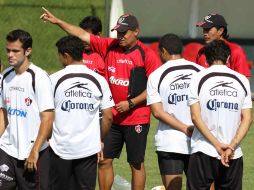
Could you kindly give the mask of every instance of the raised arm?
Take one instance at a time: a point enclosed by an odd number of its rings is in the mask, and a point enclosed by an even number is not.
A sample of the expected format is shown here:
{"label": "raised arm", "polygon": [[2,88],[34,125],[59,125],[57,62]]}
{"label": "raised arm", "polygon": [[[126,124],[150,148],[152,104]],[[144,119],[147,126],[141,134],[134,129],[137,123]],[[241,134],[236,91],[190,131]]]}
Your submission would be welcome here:
{"label": "raised arm", "polygon": [[71,35],[79,37],[81,40],[89,44],[90,44],[90,33],[89,33],[81,28],[79,27],[66,22],[60,19],[55,16],[45,8],[43,6],[42,8],[44,12],[40,17],[42,20],[50,22],[50,23],[58,25],[61,28],[66,32]]}

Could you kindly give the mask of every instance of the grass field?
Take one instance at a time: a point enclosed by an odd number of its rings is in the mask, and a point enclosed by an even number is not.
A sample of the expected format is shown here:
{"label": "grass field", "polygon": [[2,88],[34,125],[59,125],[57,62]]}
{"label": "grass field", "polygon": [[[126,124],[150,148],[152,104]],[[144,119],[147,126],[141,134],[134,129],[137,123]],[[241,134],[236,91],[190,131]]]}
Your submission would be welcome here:
{"label": "grass field", "polygon": [[[57,27],[47,23],[43,23],[39,18],[42,12],[41,6],[44,6],[61,18],[74,24],[78,24],[83,17],[95,13],[101,18],[104,24],[104,0],[77,0],[73,1],[67,0],[56,1],[48,0],[0,0],[0,9],[1,7],[0,16],[1,20],[0,39],[0,56],[6,68],[8,65],[6,61],[5,46],[5,36],[10,31],[19,28],[29,31],[33,37],[34,42],[33,45],[33,50],[32,61],[49,72],[50,73],[54,72],[61,67],[58,61],[55,43],[58,39],[66,34]],[[147,175],[146,190],[150,190],[153,186],[161,185],[161,181],[157,164],[157,159],[154,146],[154,136],[157,122],[153,118],[151,125],[148,140],[145,162]],[[251,190],[254,186],[254,153],[253,149],[254,145],[254,130],[253,126],[243,142],[244,160],[244,169],[243,190]],[[114,161],[115,169],[115,173],[125,178],[130,182],[130,170],[128,165],[126,162],[126,155],[124,150],[120,159]]]}

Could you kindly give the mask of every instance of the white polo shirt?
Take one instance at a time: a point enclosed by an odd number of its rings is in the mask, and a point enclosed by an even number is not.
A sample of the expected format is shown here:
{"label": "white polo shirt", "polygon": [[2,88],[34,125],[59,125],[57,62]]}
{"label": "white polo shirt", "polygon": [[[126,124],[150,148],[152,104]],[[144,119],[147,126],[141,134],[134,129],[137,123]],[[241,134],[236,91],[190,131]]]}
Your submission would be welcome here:
{"label": "white polo shirt", "polygon": [[[163,104],[164,111],[169,113],[173,115],[179,120],[187,125],[193,125],[190,114],[190,109],[187,104],[189,83],[193,75],[204,68],[192,62],[188,61],[184,59],[178,59],[176,60],[172,60],[167,62],[160,67],[151,74],[148,79],[147,90],[147,104],[149,105],[160,102]],[[160,121],[155,135],[155,144],[157,151],[161,151],[178,153],[185,154],[190,154],[190,138],[186,136],[183,132],[175,129]]]}
{"label": "white polo shirt", "polygon": [[[246,77],[230,69],[224,65],[214,65],[209,68],[202,71],[193,77],[190,85],[189,98],[189,105],[199,102],[201,109],[201,117],[210,131],[221,143],[230,144],[238,129],[241,121],[241,110],[243,109],[252,108],[252,104],[249,81]],[[200,151],[207,155],[220,159],[220,157],[213,145],[205,139],[201,133],[195,128],[195,129],[191,138],[191,143],[192,153]],[[234,155],[234,159],[238,158],[242,156],[242,151],[240,146],[238,146],[235,151]]]}
{"label": "white polo shirt", "polygon": [[87,157],[97,153],[101,150],[100,131],[99,108],[102,110],[114,106],[114,102],[107,82],[103,77],[89,69],[83,65],[70,65],[50,76],[51,77],[53,87],[55,106],[55,119],[52,137],[50,140],[50,145],[56,154],[62,158],[67,160]]}
{"label": "white polo shirt", "polygon": [[[17,76],[12,66],[8,68],[3,72],[2,87],[2,102],[3,106],[7,111],[7,115],[9,123],[6,129],[1,138],[0,148],[4,151],[11,156],[16,158],[20,160],[23,160],[27,158],[34,143],[37,137],[41,121],[40,118],[40,112],[51,109],[54,109],[53,97],[51,87],[51,83],[49,77],[45,71],[31,63],[28,69],[23,73]],[[49,144],[46,142],[42,145],[41,150],[45,149]]]}

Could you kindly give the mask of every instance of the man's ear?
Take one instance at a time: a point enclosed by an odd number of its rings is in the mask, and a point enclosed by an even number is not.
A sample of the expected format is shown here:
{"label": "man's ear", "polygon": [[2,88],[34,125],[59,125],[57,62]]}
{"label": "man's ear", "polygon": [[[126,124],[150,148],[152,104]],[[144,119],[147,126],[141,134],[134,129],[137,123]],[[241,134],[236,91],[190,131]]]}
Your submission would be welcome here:
{"label": "man's ear", "polygon": [[227,57],[226,64],[231,62],[231,56],[230,55]]}
{"label": "man's ear", "polygon": [[134,31],[135,36],[137,37],[140,31],[139,27],[138,29],[137,27]]}
{"label": "man's ear", "polygon": [[219,28],[218,32],[221,37],[224,31],[224,28],[220,27],[222,28]]}
{"label": "man's ear", "polygon": [[31,55],[32,52],[32,48],[27,48],[25,51],[25,55],[27,58],[30,54]]}

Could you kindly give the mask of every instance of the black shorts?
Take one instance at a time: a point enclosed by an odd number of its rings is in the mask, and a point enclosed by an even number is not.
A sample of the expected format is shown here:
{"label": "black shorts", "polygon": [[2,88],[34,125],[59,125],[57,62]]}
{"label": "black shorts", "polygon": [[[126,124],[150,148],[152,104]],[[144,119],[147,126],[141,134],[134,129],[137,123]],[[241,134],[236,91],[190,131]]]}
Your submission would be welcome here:
{"label": "black shorts", "polygon": [[16,186],[18,189],[35,190],[39,189],[44,190],[48,190],[49,188],[49,148],[46,148],[46,149],[40,152],[39,157],[37,164],[37,171],[33,172],[29,172],[26,170],[24,170],[24,165],[25,161],[23,160],[19,160],[9,155],[1,149],[0,150],[0,188],[1,190],[8,189],[15,189]]}
{"label": "black shorts", "polygon": [[104,141],[104,158],[109,158],[113,159],[115,158],[119,158],[123,147],[124,143],[126,144],[127,157],[127,161],[132,164],[139,164],[143,162],[144,162],[145,151],[146,149],[147,137],[149,130],[149,124],[145,124],[126,126],[113,124],[107,136]]}
{"label": "black shorts", "polygon": [[188,164],[190,155],[186,154],[182,154],[169,152],[157,151],[158,160],[158,164],[160,169],[160,174],[163,175],[179,175],[183,174],[183,170],[187,175]]}
{"label": "black shorts", "polygon": [[66,160],[61,158],[57,155],[56,155],[52,149],[50,149],[50,165],[51,163],[50,170],[50,189],[52,190],[69,189],[67,190],[86,189],[95,189],[96,184],[97,166],[97,154],[84,158],[71,160]]}
{"label": "black shorts", "polygon": [[215,182],[215,189],[226,190],[242,190],[243,165],[243,161],[242,157],[230,161],[228,168],[221,164],[220,160],[200,152],[196,152],[190,156],[188,172],[187,173],[187,184],[189,190],[197,190],[195,189],[204,190],[209,190],[210,186],[213,181]]}

